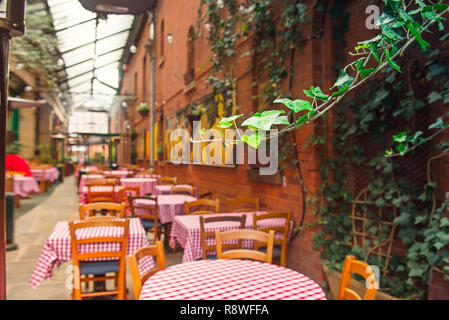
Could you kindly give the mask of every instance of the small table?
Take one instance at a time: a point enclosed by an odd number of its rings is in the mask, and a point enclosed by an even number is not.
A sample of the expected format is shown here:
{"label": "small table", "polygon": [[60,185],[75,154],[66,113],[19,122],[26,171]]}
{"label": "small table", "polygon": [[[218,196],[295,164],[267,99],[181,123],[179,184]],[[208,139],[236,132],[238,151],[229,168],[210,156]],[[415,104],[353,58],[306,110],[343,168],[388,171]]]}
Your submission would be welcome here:
{"label": "small table", "polygon": [[128,171],[123,171],[115,170],[113,171],[103,171],[103,175],[112,175],[116,176],[120,178],[124,178],[128,177],[129,173],[130,174],[132,173]]}
{"label": "small table", "polygon": [[59,170],[55,167],[51,167],[53,168],[45,169],[31,169],[32,174],[36,179],[37,180],[41,180],[53,182],[58,179],[59,175]]}
{"label": "small table", "polygon": [[[108,186],[92,186],[90,191],[97,192],[110,192],[114,187],[114,202],[119,202],[119,194],[120,190],[124,187],[120,186],[114,186],[116,187]],[[87,204],[88,188],[87,186],[83,187],[83,188],[79,198],[79,203],[82,204]]]}
{"label": "small table", "polygon": [[[196,200],[196,198],[188,195],[157,195],[158,209],[158,215],[159,219],[162,224],[168,223],[173,221],[175,216],[184,215],[185,213],[184,203]],[[136,200],[135,204],[144,205],[154,205],[154,201],[150,200]],[[136,210],[136,214],[138,215],[140,211]]]}
{"label": "small table", "polygon": [[78,190],[79,193],[82,193],[83,188],[86,186],[88,181],[90,180],[101,179],[105,177],[102,175],[94,174],[90,175],[86,174],[82,174],[80,178]]}
{"label": "small table", "polygon": [[[178,244],[182,246],[184,250],[182,262],[191,262],[202,258],[202,249],[200,223],[199,219],[201,215],[185,215],[181,216],[176,216],[173,221],[170,237],[169,245],[173,248]],[[257,212],[221,213],[217,214],[212,214],[202,215],[205,217],[228,216],[239,216],[246,215],[245,226],[246,229],[253,229],[253,215],[266,213],[263,211],[259,211]],[[240,228],[240,224],[233,222],[228,221],[224,222],[218,222],[205,225],[206,232],[217,230],[230,230]],[[281,218],[277,218],[275,219],[268,219],[260,221],[258,226],[264,228],[277,227],[285,224],[285,219]],[[252,247],[252,241],[248,241],[244,240],[243,246],[248,248]],[[294,223],[291,223],[289,237],[291,234],[291,229]],[[275,238],[281,236],[280,234],[276,233]],[[213,244],[214,242],[209,243]]]}
{"label": "small table", "polygon": [[235,259],[222,259],[218,260],[204,260],[176,265],[158,272],[147,280],[143,285],[140,296],[140,300],[186,300],[190,299],[199,300],[320,300],[327,300],[324,291],[315,281],[300,273],[290,269],[276,265],[256,261]]}
{"label": "small table", "polygon": [[31,193],[40,193],[40,189],[38,184],[35,179],[36,178],[30,177],[24,177],[14,176],[13,179],[13,192],[14,194],[23,198],[29,197]]}
{"label": "small table", "polygon": [[[154,189],[154,194],[157,195],[169,195],[171,192],[171,188],[174,186],[172,185],[156,185]],[[197,190],[190,185],[186,184],[177,184],[176,187],[193,188],[195,196],[197,196]]]}
{"label": "small table", "polygon": [[157,183],[157,179],[151,178],[121,178],[120,181],[121,186],[128,187],[139,187],[140,189],[140,194],[143,195],[149,193],[153,193],[155,187]]}
{"label": "small table", "polygon": [[[35,267],[33,273],[29,282],[32,287],[36,288],[40,285],[42,281],[51,277],[54,266],[59,266],[63,263],[72,259],[71,240],[69,226],[67,221],[62,221],[57,223],[55,227],[46,242],[42,250]],[[127,254],[131,254],[141,248],[149,245],[146,233],[142,226],[140,219],[133,218],[130,219],[127,250]],[[112,227],[95,227],[83,229],[83,233],[100,237],[114,237],[121,236],[118,228]],[[139,271],[142,273],[154,267],[154,261],[150,256],[141,260],[139,264]],[[106,245],[103,243],[89,247],[89,252],[99,251],[100,247],[102,251],[117,250],[117,244]]]}

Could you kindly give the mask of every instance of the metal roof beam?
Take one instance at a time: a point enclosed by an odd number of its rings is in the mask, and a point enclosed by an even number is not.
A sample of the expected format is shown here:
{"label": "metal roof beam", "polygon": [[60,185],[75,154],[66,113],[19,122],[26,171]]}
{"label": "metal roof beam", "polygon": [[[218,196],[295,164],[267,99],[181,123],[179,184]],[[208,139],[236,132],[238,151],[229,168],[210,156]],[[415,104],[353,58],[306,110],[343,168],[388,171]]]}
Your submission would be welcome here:
{"label": "metal roof beam", "polygon": [[[74,67],[87,62],[91,60],[93,60],[93,58],[91,58],[68,66],[66,64],[65,68],[57,70],[57,72],[60,72],[69,68]],[[106,55],[120,50],[123,50],[127,47],[121,47],[116,49],[115,49],[97,56],[97,58],[101,57]]]}
{"label": "metal roof beam", "polygon": [[[68,78],[58,84],[60,85],[64,83],[87,74],[91,72],[95,72],[96,70],[101,69],[108,66],[110,64],[112,64],[120,61],[122,59],[119,59],[109,62],[108,63],[98,67],[94,67],[94,68],[90,70],[74,76],[70,78]],[[115,88],[114,90],[116,90]]]}
{"label": "metal roof beam", "polygon": [[62,56],[63,55],[76,50],[84,47],[88,45],[95,44],[96,42],[104,40],[118,35],[122,33],[127,32],[131,30],[131,28],[129,28],[118,32],[96,40],[92,41],[89,42],[74,48],[62,52]]}

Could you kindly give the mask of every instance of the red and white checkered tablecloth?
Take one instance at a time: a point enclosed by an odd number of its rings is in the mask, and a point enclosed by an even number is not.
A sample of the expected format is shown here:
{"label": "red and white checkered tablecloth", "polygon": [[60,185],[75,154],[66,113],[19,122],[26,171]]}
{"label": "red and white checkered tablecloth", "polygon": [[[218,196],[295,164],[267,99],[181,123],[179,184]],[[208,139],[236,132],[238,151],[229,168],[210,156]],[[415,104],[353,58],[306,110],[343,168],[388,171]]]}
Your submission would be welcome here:
{"label": "red and white checkered tablecloth", "polygon": [[132,173],[130,171],[122,170],[114,170],[112,171],[103,171],[103,175],[111,175],[118,176],[120,178],[125,178]]}
{"label": "red and white checkered tablecloth", "polygon": [[80,179],[80,181],[78,191],[80,193],[82,193],[82,191],[87,184],[88,181],[91,181],[97,179],[101,179],[105,177],[102,175],[89,175],[83,174]]}
{"label": "red and white checkered tablecloth", "polygon": [[149,193],[154,193],[154,189],[157,183],[157,179],[151,178],[122,178],[120,181],[121,186],[134,187],[139,187],[140,189],[140,194],[143,195]]}
{"label": "red and white checkered tablecloth", "polygon": [[302,274],[290,269],[280,266],[257,261],[234,259],[236,260],[223,259],[219,260],[203,260],[175,265],[158,272],[147,280],[142,287],[140,300],[327,300],[324,291],[316,282]]}
{"label": "red and white checkered tablecloth", "polygon": [[[154,189],[154,195],[170,195],[171,191],[171,187],[172,189],[173,185],[156,185]],[[178,184],[175,186],[179,187],[192,188],[192,186],[187,184]],[[195,193],[194,193],[197,198],[197,190],[198,189],[194,188]]]}
{"label": "red and white checkered tablecloth", "polygon": [[30,194],[35,193],[40,193],[40,189],[39,186],[34,177],[24,177],[14,176],[13,181],[13,193],[18,196],[23,197],[28,197]]}
{"label": "red and white checkered tablecloth", "polygon": [[[176,216],[173,221],[170,237],[169,245],[174,248],[177,243],[183,247],[184,251],[182,262],[191,262],[202,258],[201,232],[200,227],[199,215],[185,215],[183,216]],[[217,230],[230,230],[240,228],[240,223],[227,221],[225,222],[218,222],[205,224],[205,228],[206,232]],[[249,229],[253,229],[253,214],[262,214],[266,212],[261,211],[259,212],[225,213],[215,214],[208,214],[207,217],[230,215],[237,216],[246,215],[245,228]],[[273,219],[261,220],[258,224],[259,228],[263,228],[276,227],[285,224],[285,219],[279,218]],[[243,241],[243,246],[246,248],[252,248],[252,241]],[[215,243],[215,239],[211,238],[206,239],[208,245],[212,245]],[[279,239],[283,235],[277,232],[274,237]],[[289,227],[291,228],[293,224]]]}
{"label": "red and white checkered tablecloth", "polygon": [[[39,257],[29,282],[32,287],[36,288],[40,285],[42,281],[51,277],[54,265],[58,267],[63,263],[72,259],[71,240],[69,226],[67,221],[58,222],[46,242]],[[141,248],[149,245],[145,230],[143,228],[140,219],[130,219],[127,250],[127,254],[131,254]],[[123,228],[115,227],[96,227],[90,228],[80,229],[77,238],[95,237],[119,237],[123,235]],[[80,246],[80,253],[103,251],[119,251],[120,245],[116,243],[111,243],[107,244],[101,243],[96,244]],[[146,257],[139,262],[139,271],[142,273],[154,267],[154,260],[150,257]]]}
{"label": "red and white checkered tablecloth", "polygon": [[[173,221],[175,216],[186,214],[185,213],[184,203],[196,200],[196,198],[188,195],[157,195],[158,203],[158,215],[159,219],[162,224],[167,223]],[[135,203],[142,205],[154,205],[154,201],[148,200],[136,200]],[[136,214],[139,215],[139,210],[137,210]]]}
{"label": "red and white checkered tablecloth", "polygon": [[53,182],[59,178],[59,170],[55,167],[51,167],[53,168],[45,169],[31,169],[32,174],[35,179],[40,181],[42,180],[49,181]]}
{"label": "red and white checkered tablecloth", "polygon": [[[110,192],[113,187],[114,189],[115,197],[114,201],[118,203],[119,201],[119,194],[120,190],[124,187],[120,186],[114,186],[116,187],[108,186],[94,186],[90,188],[92,192],[102,192],[102,191],[106,192]],[[87,202],[88,187],[86,185],[82,190],[82,191],[79,198],[79,203],[82,204],[86,204]]]}

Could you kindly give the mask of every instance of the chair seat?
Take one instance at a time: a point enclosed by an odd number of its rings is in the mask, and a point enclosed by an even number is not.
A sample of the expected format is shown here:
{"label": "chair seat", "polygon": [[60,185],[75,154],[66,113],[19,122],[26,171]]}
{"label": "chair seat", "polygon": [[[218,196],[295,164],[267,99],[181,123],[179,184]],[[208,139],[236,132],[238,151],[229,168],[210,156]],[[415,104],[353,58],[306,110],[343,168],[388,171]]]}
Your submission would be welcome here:
{"label": "chair seat", "polygon": [[[154,228],[154,220],[142,219],[141,218],[141,222],[144,229],[150,229]],[[162,225],[158,219],[158,227]]]}
{"label": "chair seat", "polygon": [[[282,251],[281,247],[279,246],[274,246],[273,249],[272,258],[275,259],[279,259],[281,257]],[[262,247],[264,248],[260,248],[259,251],[266,253],[266,247]]]}
{"label": "chair seat", "polygon": [[[207,256],[206,259],[207,260],[213,260],[217,259],[217,256],[215,255],[209,255],[211,256]],[[196,260],[198,261],[203,260],[203,257],[201,257]]]}
{"label": "chair seat", "polygon": [[113,260],[109,261],[88,261],[80,262],[80,273],[83,275],[102,275],[108,273],[117,273],[119,270],[119,260]]}

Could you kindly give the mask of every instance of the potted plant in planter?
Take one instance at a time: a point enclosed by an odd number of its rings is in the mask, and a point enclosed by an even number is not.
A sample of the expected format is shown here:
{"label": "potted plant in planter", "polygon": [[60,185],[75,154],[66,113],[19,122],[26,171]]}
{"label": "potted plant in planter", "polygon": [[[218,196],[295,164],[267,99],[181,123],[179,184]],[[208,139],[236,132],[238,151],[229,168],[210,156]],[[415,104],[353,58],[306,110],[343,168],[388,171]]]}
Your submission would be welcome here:
{"label": "potted plant in planter", "polygon": [[191,124],[193,124],[193,121],[198,121],[200,120],[202,115],[206,113],[206,109],[204,105],[202,104],[198,104],[200,105],[192,105],[190,108],[190,112],[187,116],[190,123]]}
{"label": "potted plant in planter", "polygon": [[137,107],[137,111],[139,112],[142,117],[144,117],[148,116],[150,110],[146,102],[141,102],[139,106]]}

